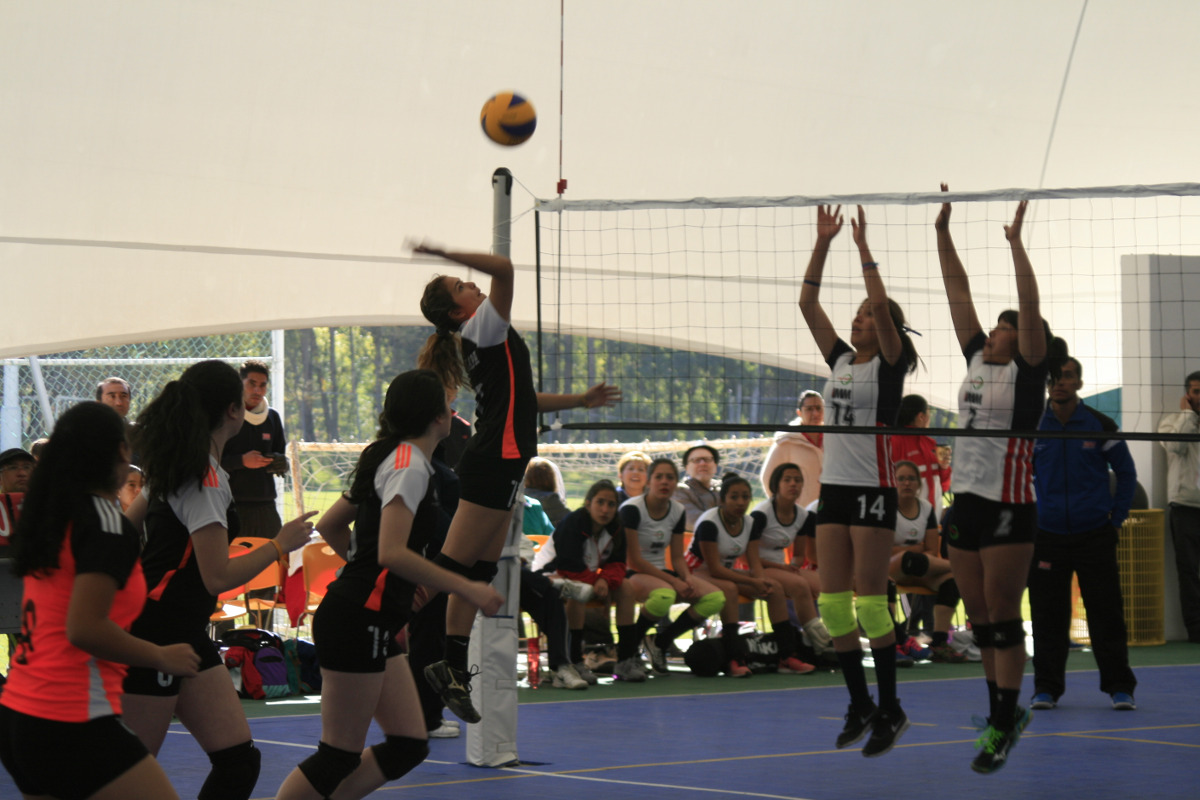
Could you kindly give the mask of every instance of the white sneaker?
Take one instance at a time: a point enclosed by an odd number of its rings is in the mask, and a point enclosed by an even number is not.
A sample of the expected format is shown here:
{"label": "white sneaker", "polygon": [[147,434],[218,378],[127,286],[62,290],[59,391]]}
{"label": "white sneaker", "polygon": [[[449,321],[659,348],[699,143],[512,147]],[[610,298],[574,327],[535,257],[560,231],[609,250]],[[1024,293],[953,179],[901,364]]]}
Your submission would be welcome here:
{"label": "white sneaker", "polygon": [[963,629],[958,629],[953,632],[948,641],[952,649],[967,656],[967,661],[972,662],[980,662],[982,658],[981,652],[975,641],[973,633],[969,630]]}
{"label": "white sneaker", "polygon": [[452,724],[448,721],[444,719],[440,721],[440,725],[435,729],[428,731],[428,738],[458,738],[461,734],[461,728],[456,724]]}
{"label": "white sneaker", "polygon": [[561,596],[565,599],[573,599],[582,602],[587,602],[591,600],[594,595],[594,589],[592,585],[583,582],[555,576],[551,578],[551,582],[558,590]]}
{"label": "white sneaker", "polygon": [[647,676],[638,659],[635,657],[619,661],[614,669],[613,675],[614,679],[632,682],[643,682],[647,680]]}
{"label": "white sneaker", "polygon": [[553,672],[552,681],[552,687],[573,690],[583,690],[588,687],[588,683],[581,677],[573,666],[569,664],[564,664]]}
{"label": "white sneaker", "polygon": [[597,685],[598,679],[594,672],[586,666],[582,661],[581,662],[571,665],[576,674],[588,685]]}

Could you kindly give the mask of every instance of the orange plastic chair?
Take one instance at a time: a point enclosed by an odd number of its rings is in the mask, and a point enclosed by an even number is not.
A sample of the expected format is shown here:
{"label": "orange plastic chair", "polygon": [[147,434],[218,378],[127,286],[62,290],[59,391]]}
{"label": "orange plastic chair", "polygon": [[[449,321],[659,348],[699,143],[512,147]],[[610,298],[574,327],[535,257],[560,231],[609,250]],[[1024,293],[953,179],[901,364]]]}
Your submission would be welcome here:
{"label": "orange plastic chair", "polygon": [[[257,615],[256,623],[258,627],[262,627],[265,611],[274,608],[275,601],[261,598],[252,598],[247,595],[250,590],[272,588],[277,589],[280,584],[280,566],[278,562],[274,562],[244,584],[239,585],[220,594],[217,599],[222,606],[210,616],[210,624],[246,616]],[[263,546],[269,546],[268,539],[256,537],[237,537],[230,544],[229,555],[231,559],[243,556]],[[241,602],[235,602],[240,598]]]}
{"label": "orange plastic chair", "polygon": [[346,562],[325,541],[310,542],[301,552],[303,568],[304,583],[307,600],[305,611],[300,618],[301,625],[305,617],[315,611],[324,597],[329,584],[337,577],[337,573]]}

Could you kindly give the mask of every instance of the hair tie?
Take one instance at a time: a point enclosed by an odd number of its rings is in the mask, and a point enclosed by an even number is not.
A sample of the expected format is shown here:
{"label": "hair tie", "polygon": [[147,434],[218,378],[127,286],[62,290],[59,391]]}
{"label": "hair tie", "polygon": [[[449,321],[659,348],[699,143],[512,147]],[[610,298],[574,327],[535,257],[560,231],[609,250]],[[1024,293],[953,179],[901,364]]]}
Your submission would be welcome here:
{"label": "hair tie", "polygon": [[914,334],[918,336],[923,336],[920,332],[910,327],[906,324],[902,324],[901,329],[904,333],[910,334]]}
{"label": "hair tie", "polygon": [[448,328],[440,327],[436,329],[436,335],[441,339],[452,339],[455,333]]}

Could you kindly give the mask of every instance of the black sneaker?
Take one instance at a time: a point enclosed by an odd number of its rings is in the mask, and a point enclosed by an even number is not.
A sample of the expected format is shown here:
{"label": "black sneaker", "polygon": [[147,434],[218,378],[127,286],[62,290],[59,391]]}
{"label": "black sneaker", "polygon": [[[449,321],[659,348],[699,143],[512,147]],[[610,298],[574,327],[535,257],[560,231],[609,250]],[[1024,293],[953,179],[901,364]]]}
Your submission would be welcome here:
{"label": "black sneaker", "polygon": [[859,713],[851,703],[845,716],[845,726],[836,741],[836,748],[842,749],[854,744],[861,740],[874,723],[878,713],[878,708],[872,704],[870,711],[864,715]]}
{"label": "black sneaker", "polygon": [[478,723],[482,717],[472,704],[470,697],[471,688],[470,681],[474,673],[465,673],[450,666],[447,661],[443,660],[425,667],[424,672],[426,678],[449,710],[467,723]]}
{"label": "black sneaker", "polygon": [[994,772],[1001,768],[1007,760],[1008,753],[1018,740],[1020,733],[1019,727],[1008,731],[1001,731],[989,725],[977,741],[977,745],[981,747],[980,751],[972,762],[971,767],[974,771],[986,774]]}
{"label": "black sneaker", "polygon": [[874,721],[871,736],[862,750],[863,757],[876,757],[888,753],[900,737],[911,725],[907,717],[898,704],[892,709],[879,711]]}

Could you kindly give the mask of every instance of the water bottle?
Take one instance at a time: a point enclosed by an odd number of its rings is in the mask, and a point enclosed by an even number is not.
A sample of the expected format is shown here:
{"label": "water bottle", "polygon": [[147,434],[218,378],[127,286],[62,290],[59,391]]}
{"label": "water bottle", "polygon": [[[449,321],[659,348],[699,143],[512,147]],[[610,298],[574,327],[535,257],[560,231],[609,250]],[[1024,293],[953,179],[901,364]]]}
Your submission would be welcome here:
{"label": "water bottle", "polygon": [[529,688],[534,689],[538,688],[540,680],[540,649],[539,636],[535,635],[527,638],[526,642],[527,650],[527,675]]}

